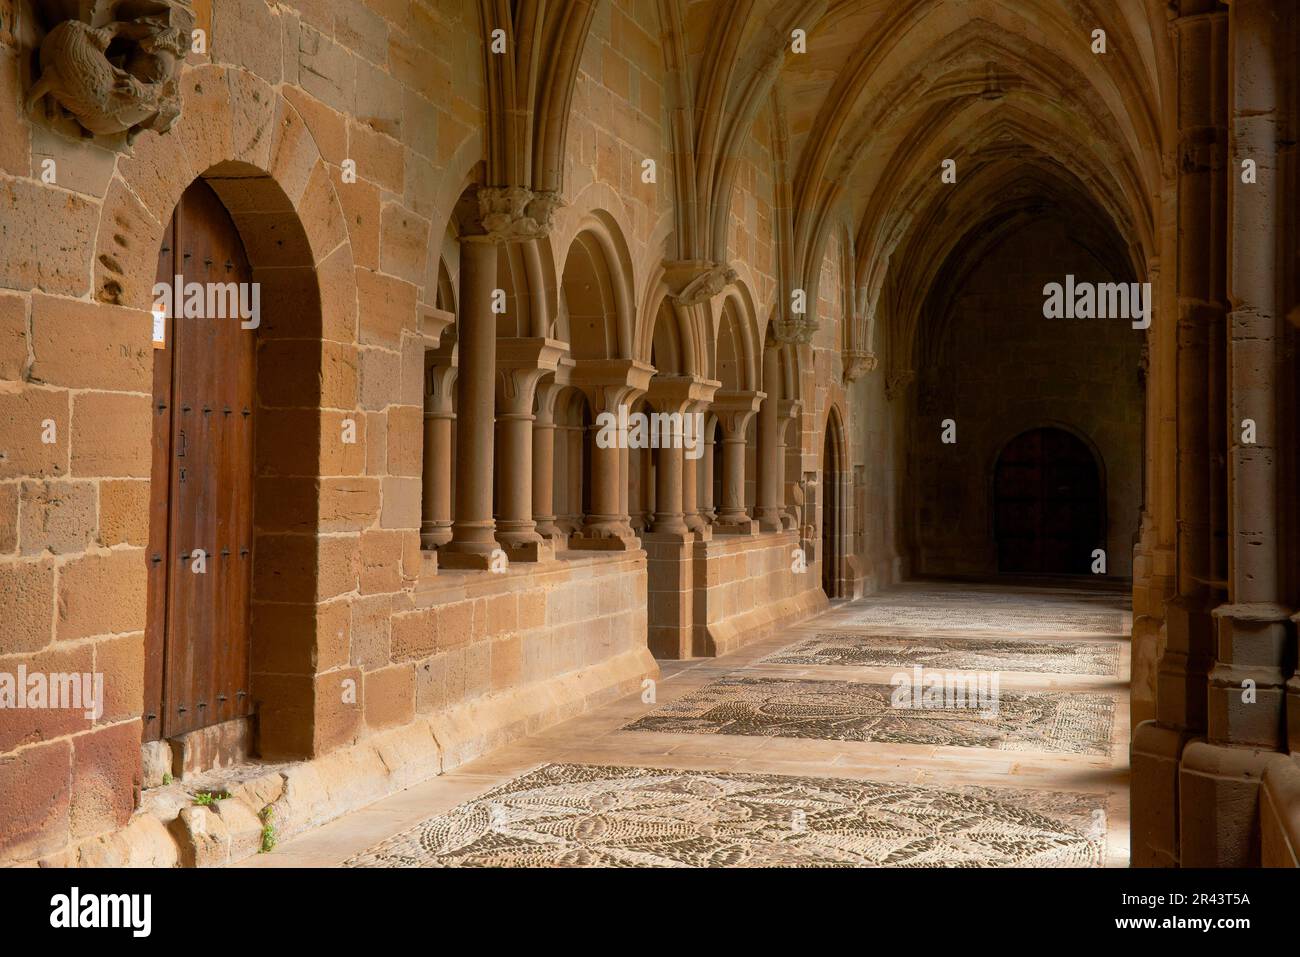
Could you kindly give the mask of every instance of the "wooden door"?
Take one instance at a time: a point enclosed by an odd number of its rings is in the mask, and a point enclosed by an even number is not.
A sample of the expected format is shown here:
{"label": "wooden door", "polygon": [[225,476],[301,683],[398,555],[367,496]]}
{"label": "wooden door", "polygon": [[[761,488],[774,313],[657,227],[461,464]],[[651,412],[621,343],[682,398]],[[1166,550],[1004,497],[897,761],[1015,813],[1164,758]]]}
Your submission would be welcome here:
{"label": "wooden door", "polygon": [[210,315],[218,297],[205,295],[209,284],[251,284],[251,271],[238,231],[221,201],[206,183],[197,180],[184,194],[167,229],[160,252],[157,282],[174,285],[177,274],[204,289],[203,317],[177,316],[167,309],[164,348],[155,348],[146,679],[146,741],[171,736],[249,714],[249,610],[251,583],[256,331],[242,328],[239,315]]}
{"label": "wooden door", "polygon": [[1075,436],[1061,429],[1047,428],[1026,432],[1009,442],[999,459],[995,479],[995,526],[1001,572],[1083,574],[1091,572],[1093,549],[1104,546],[1102,489],[1097,467],[1090,450]]}
{"label": "wooden door", "polygon": [[822,587],[827,597],[831,599],[839,597],[838,588],[838,562],[839,510],[838,463],[828,418],[823,451],[823,464],[821,490],[823,499],[821,536],[822,542]]}

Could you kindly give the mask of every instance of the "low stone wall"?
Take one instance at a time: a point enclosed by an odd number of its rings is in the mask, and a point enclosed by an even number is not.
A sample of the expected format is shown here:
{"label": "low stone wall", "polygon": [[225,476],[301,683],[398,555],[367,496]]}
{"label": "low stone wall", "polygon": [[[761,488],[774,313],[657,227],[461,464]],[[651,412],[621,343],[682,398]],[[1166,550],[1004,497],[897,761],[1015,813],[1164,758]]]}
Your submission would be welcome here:
{"label": "low stone wall", "polygon": [[[590,557],[567,552],[561,560],[541,566],[516,565],[501,574],[441,572],[420,582],[409,610],[393,615],[388,666],[358,676],[356,701],[322,693],[317,708],[337,736],[334,748],[310,760],[247,766],[145,791],[141,805],[125,826],[23,863],[51,866],[220,866],[259,852],[268,822],[280,841],[487,753],[503,745],[638,690],[643,679],[657,677],[659,669],[645,645],[646,564],[642,552]],[[229,792],[230,796],[207,807],[193,804],[193,794],[199,789]]]}
{"label": "low stone wall", "polygon": [[702,656],[720,656],[771,634],[777,627],[806,618],[824,609],[828,603],[815,565],[809,564],[804,571],[796,571],[795,551],[801,545],[796,531],[784,531],[748,536],[715,535],[711,541],[697,542],[695,557],[697,582],[704,585],[695,603],[694,654]]}

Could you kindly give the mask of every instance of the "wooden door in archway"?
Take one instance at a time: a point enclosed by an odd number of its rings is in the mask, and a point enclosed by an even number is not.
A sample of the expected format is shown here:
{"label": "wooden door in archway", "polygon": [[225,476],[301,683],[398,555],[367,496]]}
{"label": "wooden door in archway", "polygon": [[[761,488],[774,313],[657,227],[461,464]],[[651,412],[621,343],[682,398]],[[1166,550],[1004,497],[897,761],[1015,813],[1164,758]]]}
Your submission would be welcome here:
{"label": "wooden door in archway", "polygon": [[822,552],[821,570],[823,591],[829,599],[840,598],[840,566],[842,559],[841,548],[842,544],[840,470],[838,451],[832,431],[832,421],[828,419],[823,448],[821,485],[822,505],[821,548]]}
{"label": "wooden door in archway", "polygon": [[256,331],[242,326],[237,304],[242,283],[245,301],[251,302],[252,272],[236,226],[215,192],[201,179],[186,189],[166,230],[159,257],[157,281],[169,288],[182,284],[181,309],[167,308],[160,344],[156,317],[153,398],[153,453],[150,512],[148,611],[146,638],[146,740],[172,736],[250,714],[249,641],[252,554]]}
{"label": "wooden door in archway", "polygon": [[1104,501],[1101,477],[1093,454],[1079,438],[1060,428],[1041,428],[1025,432],[1010,441],[1000,454],[995,473],[995,528],[1000,572],[1058,574],[1085,574],[1091,572],[1093,550],[1104,545]]}

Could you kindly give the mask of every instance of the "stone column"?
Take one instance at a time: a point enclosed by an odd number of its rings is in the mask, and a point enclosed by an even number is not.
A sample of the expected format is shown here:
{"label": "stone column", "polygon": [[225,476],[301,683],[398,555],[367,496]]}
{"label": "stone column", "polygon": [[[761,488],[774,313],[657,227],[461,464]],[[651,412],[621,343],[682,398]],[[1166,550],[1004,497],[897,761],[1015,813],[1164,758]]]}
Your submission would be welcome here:
{"label": "stone column", "polygon": [[671,424],[668,428],[656,430],[651,418],[652,444],[657,444],[656,488],[653,532],[684,536],[690,531],[685,520],[684,501],[684,445],[688,440],[686,416],[694,401],[691,393],[693,380],[688,377],[655,376],[650,383],[648,397],[654,409]]}
{"label": "stone column", "polygon": [[566,530],[575,535],[581,531],[585,518],[584,512],[583,493],[586,483],[590,480],[584,460],[588,437],[586,427],[582,424],[581,409],[574,409],[578,418],[566,428],[567,445],[568,507],[566,517]]}
{"label": "stone column", "polygon": [[758,475],[755,516],[762,531],[778,531],[782,529],[782,498],[783,450],[780,444],[778,406],[780,363],[779,350],[770,343],[763,353],[763,382],[767,397],[763,401],[759,411],[756,466]]}
{"label": "stone column", "polygon": [[612,550],[624,550],[638,547],[626,510],[627,412],[640,394],[644,393],[653,371],[652,367],[634,360],[581,360],[574,365],[573,382],[586,396],[593,412],[590,488],[590,513],[586,515],[580,536],[570,542],[572,548]]}
{"label": "stone column", "polygon": [[1176,581],[1178,594],[1167,607],[1166,647],[1158,665],[1156,718],[1136,728],[1131,749],[1132,859],[1133,866],[1176,866],[1179,860],[1179,764],[1186,741],[1206,728],[1206,678],[1212,655],[1213,570],[1211,441],[1214,421],[1206,394],[1212,378],[1209,343],[1212,330],[1222,328],[1226,297],[1224,261],[1216,253],[1216,237],[1224,235],[1226,210],[1223,186],[1226,137],[1227,18],[1212,0],[1182,0],[1175,25],[1175,50],[1178,63],[1178,143],[1176,284],[1178,301],[1177,408],[1178,562]]}
{"label": "stone column", "polygon": [[421,535],[421,548],[437,549],[452,539],[452,519],[451,474],[453,457],[452,450],[452,427],[455,419],[451,393],[456,377],[456,366],[433,364],[426,368],[422,475],[423,483]]}
{"label": "stone column", "polygon": [[723,457],[722,502],[715,525],[719,531],[729,534],[754,534],[758,524],[752,520],[745,505],[745,471],[746,429],[766,394],[758,391],[717,393],[713,406],[723,432]]}
{"label": "stone column", "polygon": [[699,536],[709,536],[707,519],[701,514],[699,487],[706,460],[711,457],[711,448],[707,443],[705,427],[706,403],[697,401],[688,404],[687,413],[691,418],[693,433],[691,437],[692,444],[685,448],[682,459],[682,489],[684,520],[688,528]]}
{"label": "stone column", "polygon": [[[1280,9],[1272,0],[1231,0],[1229,15],[1230,150],[1227,171],[1229,206],[1229,300],[1234,306],[1228,321],[1228,602],[1216,607],[1217,659],[1209,675],[1206,740],[1186,746],[1180,776],[1181,865],[1191,867],[1246,867],[1259,865],[1258,807],[1259,785],[1271,751],[1285,751],[1285,663],[1291,609],[1281,603],[1280,579],[1277,373],[1281,309],[1277,296],[1277,237],[1281,226],[1278,141],[1284,136],[1279,41],[1286,35]],[[1255,163],[1256,183],[1242,183],[1243,163]],[[1255,441],[1242,439],[1251,422]]]}
{"label": "stone column", "polygon": [[706,525],[711,528],[716,524],[717,514],[714,498],[715,439],[718,426],[717,418],[706,409],[706,425],[704,439],[704,451],[701,459],[699,488],[700,500],[699,511]]}
{"label": "stone column", "polygon": [[536,390],[537,410],[532,430],[533,446],[532,477],[532,509],[537,533],[546,539],[553,541],[563,536],[556,523],[557,519],[555,503],[556,465],[555,445],[559,434],[555,420],[556,399],[561,389],[552,376],[539,383]]}
{"label": "stone column", "polygon": [[532,514],[533,446],[533,409],[536,386],[543,377],[555,371],[564,344],[547,339],[534,338],[511,338],[498,341],[497,384],[497,501],[498,507],[497,540],[511,560],[540,561],[552,555],[537,530]]}
{"label": "stone column", "polygon": [[440,549],[440,564],[454,568],[489,568],[492,553],[498,548],[492,511],[496,336],[496,317],[491,310],[491,299],[496,280],[498,245],[484,236],[467,236],[462,239],[460,263],[460,303],[458,329],[458,367],[456,403],[459,418],[456,433],[456,504],[451,541]]}

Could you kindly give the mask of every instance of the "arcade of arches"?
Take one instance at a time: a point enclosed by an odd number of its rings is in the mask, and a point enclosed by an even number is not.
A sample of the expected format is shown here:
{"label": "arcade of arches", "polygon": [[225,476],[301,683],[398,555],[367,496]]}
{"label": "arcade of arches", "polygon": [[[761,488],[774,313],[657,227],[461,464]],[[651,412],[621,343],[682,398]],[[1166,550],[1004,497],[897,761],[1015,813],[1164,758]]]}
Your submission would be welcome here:
{"label": "arcade of arches", "polygon": [[[0,673],[103,675],[101,708],[0,708],[0,863],[221,865],[255,854],[267,806],[285,838],[502,753],[530,757],[597,726],[581,787],[621,763],[720,775],[806,763],[811,774],[876,780],[912,770],[927,787],[1010,787],[1067,831],[1070,855],[1002,860],[1190,867],[1300,863],[1300,474],[1297,10],[1282,0],[797,0],[163,0],[172,21],[204,32],[175,70],[175,121],[118,133],[89,128],[73,97],[29,106],[56,4],[0,0]],[[1002,670],[1005,703],[989,734],[969,740],[924,717],[863,719],[892,671],[934,667]],[[174,279],[255,293],[256,312],[218,316],[157,294]],[[1097,798],[1111,823],[1108,841],[1059,815]],[[1089,291],[1060,319],[1044,312],[1050,284]],[[217,809],[186,806],[186,795],[217,780],[234,794]],[[707,765],[711,732],[747,746]],[[957,844],[931,862],[993,861]],[[100,26],[114,5],[85,3]]]}

